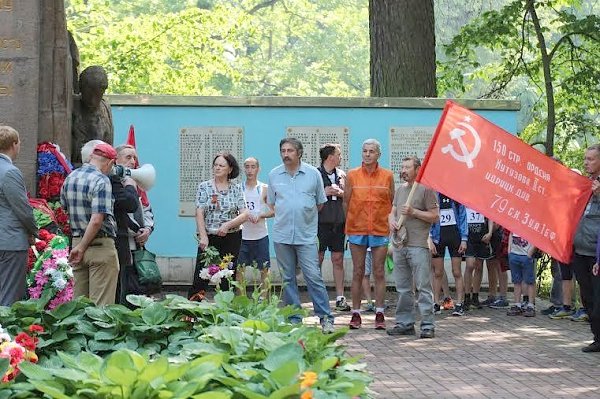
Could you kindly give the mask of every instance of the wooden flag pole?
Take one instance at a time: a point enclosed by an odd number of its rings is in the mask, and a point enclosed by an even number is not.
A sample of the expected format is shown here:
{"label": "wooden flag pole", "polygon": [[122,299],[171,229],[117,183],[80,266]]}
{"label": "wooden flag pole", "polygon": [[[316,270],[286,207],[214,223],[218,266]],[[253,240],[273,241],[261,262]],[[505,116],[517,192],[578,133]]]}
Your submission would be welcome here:
{"label": "wooden flag pole", "polygon": [[[397,223],[398,229],[393,232],[392,237],[392,242],[394,246],[399,247],[404,239],[404,237],[399,236],[398,232],[399,233],[404,223],[406,218],[406,214],[401,214],[399,218]],[[417,186],[418,182],[413,182],[412,186],[407,199],[404,205],[407,206],[411,204],[413,196]]]}

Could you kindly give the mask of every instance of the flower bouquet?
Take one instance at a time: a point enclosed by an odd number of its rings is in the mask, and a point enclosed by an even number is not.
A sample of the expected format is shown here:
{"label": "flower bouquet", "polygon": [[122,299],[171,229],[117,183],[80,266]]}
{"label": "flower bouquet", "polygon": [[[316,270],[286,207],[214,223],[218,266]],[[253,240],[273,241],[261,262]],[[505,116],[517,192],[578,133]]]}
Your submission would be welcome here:
{"label": "flower bouquet", "polygon": [[38,196],[48,201],[56,201],[60,195],[60,191],[66,176],[71,172],[73,168],[71,164],[61,152],[58,145],[48,142],[43,142],[38,145],[37,151],[38,165],[37,173],[38,181]]}
{"label": "flower bouquet", "polygon": [[8,333],[0,326],[0,373],[3,384],[12,380],[19,374],[19,364],[24,361],[28,361],[37,364],[38,358],[35,351],[38,341],[37,334],[44,331],[43,327],[34,324],[29,327],[29,334],[25,332],[19,333],[13,341]]}
{"label": "flower bouquet", "polygon": [[223,278],[231,278],[234,272],[233,267],[233,262],[234,255],[228,254],[221,258],[218,250],[214,247],[208,246],[202,254],[201,261],[204,265],[199,275],[201,278],[217,285],[219,285]]}
{"label": "flower bouquet", "polygon": [[38,299],[43,302],[45,308],[50,310],[63,303],[70,301],[73,297],[73,274],[72,269],[68,262],[68,241],[66,237],[52,234],[45,230],[40,230],[40,239],[36,243],[34,253],[37,252],[36,259],[27,276],[27,282],[29,297],[33,299]]}

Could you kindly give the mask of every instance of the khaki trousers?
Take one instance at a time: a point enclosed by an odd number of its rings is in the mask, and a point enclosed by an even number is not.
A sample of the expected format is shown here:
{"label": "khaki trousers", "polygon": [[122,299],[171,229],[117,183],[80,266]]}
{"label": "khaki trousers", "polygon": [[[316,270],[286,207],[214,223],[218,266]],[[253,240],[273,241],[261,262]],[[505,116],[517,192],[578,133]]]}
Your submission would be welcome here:
{"label": "khaki trousers", "polygon": [[[85,296],[89,297],[97,306],[115,303],[115,298],[119,273],[119,264],[114,239],[107,237],[105,238],[97,238],[92,241],[84,254],[82,261],[78,264],[73,266],[74,282],[74,297]],[[78,237],[73,237],[73,246],[76,246],[82,239]]]}

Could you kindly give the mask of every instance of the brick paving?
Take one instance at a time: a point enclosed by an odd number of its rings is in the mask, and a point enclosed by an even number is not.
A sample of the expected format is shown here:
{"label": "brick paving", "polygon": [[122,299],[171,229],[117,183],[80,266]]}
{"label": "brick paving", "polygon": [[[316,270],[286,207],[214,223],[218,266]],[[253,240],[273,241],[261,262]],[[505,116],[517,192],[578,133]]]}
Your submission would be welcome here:
{"label": "brick paving", "polygon": [[[387,399],[408,398],[434,398],[438,399],[461,398],[519,399],[556,398],[600,398],[600,353],[585,354],[580,349],[591,342],[589,323],[579,323],[568,320],[552,320],[538,313],[536,317],[506,316],[506,310],[484,309],[469,311],[464,317],[452,317],[449,311],[436,316],[435,339],[421,339],[416,336],[389,337],[385,331],[374,330],[374,313],[362,313],[362,329],[351,330],[340,342],[347,347],[348,355],[362,357],[374,379],[370,387],[375,398]],[[385,313],[388,328],[393,327],[395,292],[386,292],[386,303],[393,304]],[[334,312],[336,329],[347,326],[351,316],[350,312]],[[306,291],[301,291],[302,306],[313,310]],[[550,304],[537,298],[538,310],[546,308]],[[305,318],[307,324],[318,324],[318,317]],[[332,310],[336,301],[331,301]]]}
{"label": "brick paving", "polygon": [[[374,378],[371,388],[378,398],[528,398],[600,398],[600,353],[586,354],[581,352],[581,347],[590,343],[591,335],[588,323],[578,323],[567,320],[553,320],[539,314],[532,318],[506,315],[506,310],[485,309],[473,310],[463,317],[452,317],[448,311],[436,317],[435,339],[420,339],[416,336],[390,337],[385,332],[374,330],[374,313],[363,313],[363,327],[359,330],[351,330],[342,341],[351,356],[362,356]],[[346,326],[350,318],[349,312],[336,312],[335,326]],[[388,327],[393,326],[394,307],[385,311]],[[545,308],[546,303],[538,301],[539,308]]]}

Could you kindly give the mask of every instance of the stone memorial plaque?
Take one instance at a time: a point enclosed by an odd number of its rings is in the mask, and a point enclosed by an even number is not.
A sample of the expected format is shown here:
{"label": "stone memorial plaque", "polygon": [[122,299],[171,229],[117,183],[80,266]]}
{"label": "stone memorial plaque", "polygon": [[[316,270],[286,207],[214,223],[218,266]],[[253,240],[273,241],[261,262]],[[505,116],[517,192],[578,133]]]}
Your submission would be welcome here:
{"label": "stone memorial plaque", "polygon": [[347,127],[325,126],[295,126],[286,128],[287,133],[287,137],[293,137],[298,139],[302,142],[304,149],[302,160],[316,167],[320,166],[321,162],[319,152],[320,147],[324,144],[329,143],[336,143],[341,145],[342,159],[340,168],[347,172],[349,163],[349,130]]}
{"label": "stone memorial plaque", "polygon": [[196,196],[199,183],[212,178],[212,162],[215,155],[221,151],[228,151],[233,154],[239,163],[243,162],[243,128],[239,127],[187,127],[180,130],[180,216],[194,216]]}
{"label": "stone memorial plaque", "polygon": [[38,130],[39,57],[40,1],[22,0],[17,1],[9,0],[0,0],[0,124],[10,125],[20,133],[21,145],[21,152],[17,160],[16,164],[22,171],[29,189],[33,188],[36,166],[36,150]]}
{"label": "stone memorial plaque", "polygon": [[400,178],[399,174],[401,170],[402,163],[402,159],[408,156],[416,155],[422,161],[428,148],[436,128],[436,126],[414,126],[410,127],[391,127],[389,133],[390,153],[390,168],[394,173],[394,179],[397,186],[400,182]]}

